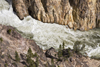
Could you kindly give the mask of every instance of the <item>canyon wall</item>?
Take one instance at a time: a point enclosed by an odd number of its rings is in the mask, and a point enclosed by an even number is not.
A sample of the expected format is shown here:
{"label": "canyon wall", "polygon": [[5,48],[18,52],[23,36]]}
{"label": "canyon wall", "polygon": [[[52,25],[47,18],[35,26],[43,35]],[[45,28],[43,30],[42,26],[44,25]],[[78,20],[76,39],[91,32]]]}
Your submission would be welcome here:
{"label": "canyon wall", "polygon": [[83,0],[85,1],[81,0],[13,0],[13,6],[14,10],[20,19],[22,19],[26,16],[30,15],[34,18],[43,22],[52,23],[56,23],[64,25],[68,25],[70,27],[68,28],[73,28],[74,30],[78,29],[83,30],[88,30],[96,27],[100,27],[100,7],[99,3],[100,5],[100,0]]}
{"label": "canyon wall", "polygon": [[96,3],[97,3],[96,8],[96,17],[97,27],[100,27],[100,0],[97,0]]}

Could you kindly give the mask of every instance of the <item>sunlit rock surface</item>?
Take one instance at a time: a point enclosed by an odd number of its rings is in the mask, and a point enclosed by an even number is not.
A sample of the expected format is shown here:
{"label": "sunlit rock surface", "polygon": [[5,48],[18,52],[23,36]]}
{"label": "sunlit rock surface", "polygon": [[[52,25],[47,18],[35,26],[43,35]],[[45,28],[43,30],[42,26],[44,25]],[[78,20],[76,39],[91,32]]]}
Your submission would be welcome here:
{"label": "sunlit rock surface", "polygon": [[71,5],[73,8],[73,16],[74,22],[78,23],[77,24],[79,29],[82,30],[88,30],[96,27],[96,20],[95,22],[96,18],[96,13],[95,15],[96,7],[96,0],[69,0]]}
{"label": "sunlit rock surface", "polygon": [[28,10],[27,6],[28,8],[27,0],[12,0],[13,3],[11,4],[14,5],[13,7],[16,12],[16,13],[20,19],[22,19],[30,14],[28,14]]}
{"label": "sunlit rock surface", "polygon": [[[99,23],[100,13],[100,8],[99,10],[100,5],[99,7],[100,0],[83,0],[85,1],[81,0],[13,0],[13,9],[14,7],[16,14],[20,17],[18,18],[22,19],[26,16],[30,14],[32,17],[41,21],[49,23],[56,23],[60,24],[67,25],[71,28],[75,29],[74,30],[78,29],[83,30],[87,30],[97,27],[95,26],[99,27],[100,25],[98,25],[100,22]],[[97,18],[97,22],[96,20]]]}

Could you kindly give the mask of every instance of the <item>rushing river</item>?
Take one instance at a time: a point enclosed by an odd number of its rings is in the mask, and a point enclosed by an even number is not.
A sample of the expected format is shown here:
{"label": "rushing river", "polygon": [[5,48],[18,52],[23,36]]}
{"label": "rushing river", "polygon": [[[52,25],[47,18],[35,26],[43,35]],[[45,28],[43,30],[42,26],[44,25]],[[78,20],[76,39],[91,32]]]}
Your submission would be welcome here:
{"label": "rushing river", "polygon": [[71,30],[73,29],[66,28],[67,26],[60,25],[56,24],[44,23],[37,20],[36,20],[30,16],[25,17],[24,20],[20,20],[15,14],[13,11],[11,3],[11,1],[9,0],[9,3],[4,0],[0,0],[0,24],[7,25],[15,27],[18,31],[20,31],[23,36],[26,37],[30,38],[36,41],[37,44],[43,49],[47,49],[51,47],[53,47],[57,49],[60,47],[58,46],[63,44],[64,41],[65,47],[66,48],[71,47],[69,48],[73,49],[73,47],[75,44],[75,42],[79,41],[82,43],[78,44],[78,48],[82,49],[80,48],[83,47],[84,44],[84,48],[81,51],[81,53],[85,55],[86,53],[89,57],[93,57],[91,56],[98,58],[100,58],[100,29],[95,29],[87,31],[81,32],[83,31],[76,30],[78,31]]}

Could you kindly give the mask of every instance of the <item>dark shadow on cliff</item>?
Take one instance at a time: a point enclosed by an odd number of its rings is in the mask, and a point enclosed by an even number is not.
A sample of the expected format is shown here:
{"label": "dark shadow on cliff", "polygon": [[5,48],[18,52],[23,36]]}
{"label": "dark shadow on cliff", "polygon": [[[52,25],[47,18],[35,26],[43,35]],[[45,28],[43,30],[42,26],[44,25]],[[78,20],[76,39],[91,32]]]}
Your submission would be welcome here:
{"label": "dark shadow on cliff", "polygon": [[47,0],[41,0],[42,3],[44,8],[45,12],[48,12],[46,7],[48,6],[46,6]]}

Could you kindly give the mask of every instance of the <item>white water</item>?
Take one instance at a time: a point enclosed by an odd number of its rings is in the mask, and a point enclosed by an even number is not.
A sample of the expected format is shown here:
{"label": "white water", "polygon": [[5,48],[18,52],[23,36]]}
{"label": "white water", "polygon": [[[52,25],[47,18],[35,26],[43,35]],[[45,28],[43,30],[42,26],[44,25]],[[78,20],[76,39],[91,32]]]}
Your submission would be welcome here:
{"label": "white water", "polygon": [[81,44],[79,44],[80,46],[79,48],[83,46],[81,45],[85,45],[85,47],[81,52],[85,55],[86,52],[89,57],[94,56],[98,58],[100,58],[100,29],[96,29],[83,32],[81,31],[74,31],[71,29],[66,28],[66,26],[56,24],[44,23],[41,22],[34,19],[30,16],[25,17],[24,20],[20,20],[13,12],[13,10],[11,6],[12,5],[10,5],[4,0],[0,0],[0,24],[13,26],[14,27],[18,30],[22,32],[23,33],[25,37],[30,37],[34,40],[36,41],[36,42],[41,48],[46,49],[51,48],[49,47],[59,48],[59,45],[62,45],[63,41],[65,44],[65,48],[68,48],[69,47],[73,49],[74,43],[77,41],[81,41]]}

